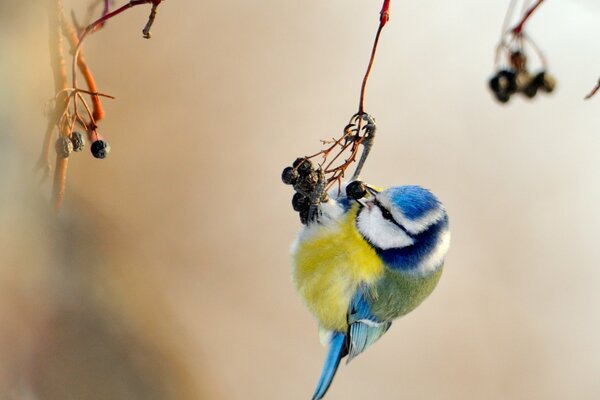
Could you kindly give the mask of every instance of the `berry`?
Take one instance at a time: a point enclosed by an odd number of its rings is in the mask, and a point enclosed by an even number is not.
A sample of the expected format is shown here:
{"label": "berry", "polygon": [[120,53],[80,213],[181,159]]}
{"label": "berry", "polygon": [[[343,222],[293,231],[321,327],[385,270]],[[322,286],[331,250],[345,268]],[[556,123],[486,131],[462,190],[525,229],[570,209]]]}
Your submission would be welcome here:
{"label": "berry", "polygon": [[500,70],[497,75],[498,81],[498,91],[505,91],[508,95],[515,93],[517,90],[517,82],[516,75],[513,71],[507,70]]}
{"label": "berry", "polygon": [[367,193],[367,189],[365,184],[363,182],[359,181],[354,181],[352,182],[346,186],[346,193],[347,197],[356,200],[363,198]]}
{"label": "berry", "polygon": [[85,146],[85,142],[83,136],[83,134],[77,131],[73,131],[70,139],[72,143],[73,147],[73,150],[76,152],[81,151]]}
{"label": "berry", "polygon": [[308,223],[309,215],[309,209],[305,209],[307,210],[301,210],[299,214],[301,223],[305,225],[309,224]]}
{"label": "berry", "polygon": [[495,96],[498,101],[502,103],[507,103],[510,99],[510,94],[504,91],[500,91],[495,93]]}
{"label": "berry", "polygon": [[310,173],[313,169],[313,166],[311,161],[307,159],[303,158],[299,158],[294,161],[293,166],[293,167],[297,169],[300,175],[306,175]]}
{"label": "berry", "polygon": [[281,178],[284,184],[290,185],[294,185],[298,180],[299,176],[298,171],[292,167],[287,167],[283,170]]}
{"label": "berry", "polygon": [[304,210],[308,210],[310,203],[309,199],[307,197],[300,193],[295,193],[292,199],[292,205],[294,210],[300,212]]}
{"label": "berry", "polygon": [[97,140],[93,142],[91,146],[91,150],[92,154],[95,158],[102,159],[106,157],[110,151],[110,146],[106,141],[102,140]]}
{"label": "berry", "polygon": [[539,85],[538,83],[535,79],[531,79],[529,83],[522,90],[525,95],[529,98],[534,98],[537,93]]}
{"label": "berry", "polygon": [[490,79],[488,83],[491,90],[495,93],[497,93],[500,89],[500,80],[498,74],[496,74]]}
{"label": "berry", "polygon": [[527,58],[523,52],[519,51],[513,51],[515,52],[511,53],[510,58],[511,63],[515,70],[520,71],[525,70],[527,62]]}
{"label": "berry", "polygon": [[539,88],[544,91],[550,93],[554,90],[556,85],[556,81],[553,76],[542,70],[537,74],[536,75],[534,79],[537,83]]}
{"label": "berry", "polygon": [[55,149],[58,155],[63,158],[67,158],[73,151],[73,145],[70,139],[67,137],[61,135],[57,140],[55,144]]}

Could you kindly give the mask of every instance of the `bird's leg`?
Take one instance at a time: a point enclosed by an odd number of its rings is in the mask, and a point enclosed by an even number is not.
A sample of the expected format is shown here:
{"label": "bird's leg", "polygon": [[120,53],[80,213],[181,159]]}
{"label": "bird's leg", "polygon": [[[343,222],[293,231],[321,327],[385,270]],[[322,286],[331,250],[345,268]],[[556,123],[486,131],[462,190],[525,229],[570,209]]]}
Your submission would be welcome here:
{"label": "bird's leg", "polygon": [[363,146],[363,151],[359,160],[356,168],[350,181],[354,181],[358,179],[362,169],[371,150],[376,130],[376,126],[374,118],[366,113],[358,117],[366,121],[366,125],[364,126],[365,134],[361,143]]}

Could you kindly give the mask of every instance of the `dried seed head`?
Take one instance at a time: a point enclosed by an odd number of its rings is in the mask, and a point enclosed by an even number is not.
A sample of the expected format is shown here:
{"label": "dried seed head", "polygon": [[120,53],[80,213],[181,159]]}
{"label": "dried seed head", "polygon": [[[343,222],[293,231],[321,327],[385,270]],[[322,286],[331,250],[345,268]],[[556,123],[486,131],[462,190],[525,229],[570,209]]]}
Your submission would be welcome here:
{"label": "dried seed head", "polygon": [[82,133],[77,131],[73,131],[70,138],[71,141],[73,146],[73,151],[77,152],[81,151],[85,146],[85,141]]}
{"label": "dried seed head", "polygon": [[95,158],[102,159],[106,157],[110,151],[110,146],[106,141],[102,140],[97,140],[93,142],[91,146],[91,150],[92,154]]}
{"label": "dried seed head", "polygon": [[66,158],[73,152],[73,144],[69,138],[61,135],[57,140],[55,144],[55,148],[57,153],[59,157]]}

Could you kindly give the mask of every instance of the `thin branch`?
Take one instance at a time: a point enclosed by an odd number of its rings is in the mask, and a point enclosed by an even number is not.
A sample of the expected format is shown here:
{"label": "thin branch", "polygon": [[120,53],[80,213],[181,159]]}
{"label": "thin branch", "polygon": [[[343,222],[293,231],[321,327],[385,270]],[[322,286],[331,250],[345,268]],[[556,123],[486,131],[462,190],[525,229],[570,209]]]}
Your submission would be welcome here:
{"label": "thin branch", "polygon": [[600,78],[597,83],[590,93],[587,95],[586,95],[584,99],[587,100],[591,99],[599,90],[600,92]]}
{"label": "thin branch", "polygon": [[[49,44],[51,65],[54,73],[54,78],[55,92],[57,93],[67,88],[67,77],[65,65],[63,43],[60,29],[63,6],[62,0],[48,0],[48,19],[50,46]],[[55,211],[58,212],[63,201],[65,190],[68,159],[57,154],[53,185],[53,195]],[[63,96],[58,96],[55,106],[53,120],[58,121],[65,112],[68,104],[66,92]],[[64,125],[60,125],[59,135],[68,135],[68,132],[64,129]]]}
{"label": "thin branch", "polygon": [[[86,62],[81,49],[80,50],[77,59],[77,64],[86,82],[89,92],[93,93],[97,93],[98,91],[93,75]],[[62,21],[62,29],[70,44],[71,52],[74,52],[80,42],[74,26],[63,16]],[[97,121],[102,120],[105,114],[98,94],[91,94],[92,103],[94,112],[93,111],[94,120]]]}
{"label": "thin branch", "polygon": [[513,34],[518,35],[522,32],[524,26],[527,21],[540,5],[542,4],[544,0],[537,0],[537,1],[524,15],[519,23],[511,30]]}
{"label": "thin branch", "polygon": [[[364,112],[364,100],[367,82],[373,65],[380,36],[381,32],[383,28],[389,20],[389,12],[390,0],[384,0],[384,1],[380,15],[380,24],[376,34],[367,70],[364,76],[361,88],[360,98],[359,105],[359,115],[362,115]],[[360,128],[360,121],[359,123],[359,130]]]}

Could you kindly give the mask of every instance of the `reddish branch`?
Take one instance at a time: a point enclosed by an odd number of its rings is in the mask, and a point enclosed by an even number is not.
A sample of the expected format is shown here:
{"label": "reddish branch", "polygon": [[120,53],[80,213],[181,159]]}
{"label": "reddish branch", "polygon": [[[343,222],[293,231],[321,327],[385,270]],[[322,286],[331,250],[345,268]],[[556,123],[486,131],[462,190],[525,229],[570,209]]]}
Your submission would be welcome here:
{"label": "reddish branch", "polygon": [[[384,0],[380,14],[379,25],[375,38],[370,57],[367,69],[363,78],[361,87],[358,113],[352,119],[350,124],[344,129],[344,133],[341,137],[330,142],[322,142],[331,145],[313,155],[306,157],[307,159],[322,156],[323,159],[321,165],[325,174],[332,174],[327,180],[327,189],[331,188],[336,182],[340,184],[345,172],[350,165],[356,161],[361,145],[367,140],[368,130],[362,128],[363,116],[367,115],[364,111],[364,101],[367,83],[372,69],[380,36],[383,28],[389,20],[389,14],[390,0]],[[370,146],[366,146],[357,169],[361,168],[368,153]],[[338,165],[334,167],[334,163],[348,150],[350,154]],[[327,158],[337,149],[337,151],[331,160]]]}
{"label": "reddish branch", "polygon": [[384,1],[380,15],[380,24],[376,34],[368,66],[362,83],[360,96],[359,107],[359,115],[362,115],[364,111],[364,99],[367,81],[369,77],[374,61],[379,40],[381,32],[383,28],[389,20],[389,12],[390,0],[384,0]]}
{"label": "reddish branch", "polygon": [[518,24],[511,30],[513,34],[517,35],[521,34],[522,31],[524,26],[527,21],[536,10],[543,2],[545,0],[537,0],[537,2],[529,9],[527,11]]}
{"label": "reddish branch", "polygon": [[[80,49],[77,60],[77,64],[81,73],[86,81],[89,92],[96,93],[98,92],[94,77],[86,62],[81,49]],[[79,44],[79,39],[74,27],[73,24],[68,21],[63,16],[62,21],[62,29],[64,34],[70,43],[71,50],[73,53]],[[91,96],[93,111],[93,117],[96,122],[104,118],[104,111],[99,96],[93,93]]]}
{"label": "reddish branch", "polygon": [[585,100],[591,99],[599,90],[600,92],[600,79],[599,79],[596,85],[592,90],[585,98]]}
{"label": "reddish branch", "polygon": [[[97,28],[103,26],[105,22],[132,7],[145,4],[151,4],[153,5],[150,18],[149,19],[149,24],[151,25],[150,20],[154,21],[154,16],[156,11],[156,7],[163,1],[161,0],[132,0],[126,4],[111,12],[105,14],[101,17],[87,26],[84,30],[80,36],[83,40],[83,36]],[[147,25],[144,29],[144,36],[147,37],[146,34],[149,33],[149,28]],[[109,10],[106,7],[105,10]]]}

